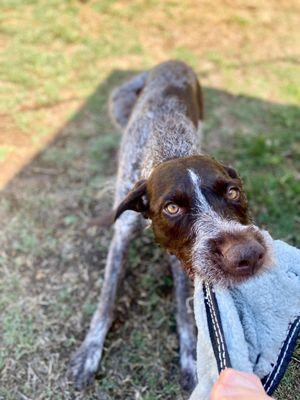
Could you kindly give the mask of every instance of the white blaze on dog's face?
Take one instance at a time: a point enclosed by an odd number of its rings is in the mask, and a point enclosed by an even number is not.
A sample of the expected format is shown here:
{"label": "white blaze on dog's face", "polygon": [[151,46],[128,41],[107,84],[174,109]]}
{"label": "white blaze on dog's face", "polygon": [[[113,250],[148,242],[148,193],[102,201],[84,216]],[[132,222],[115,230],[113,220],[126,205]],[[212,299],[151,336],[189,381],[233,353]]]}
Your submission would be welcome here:
{"label": "white blaze on dog's face", "polygon": [[171,160],[163,163],[154,169],[148,180],[140,181],[118,208],[116,217],[127,209],[143,212],[144,216],[151,219],[156,241],[179,258],[190,275],[198,274],[207,281],[226,285],[232,282],[241,281],[253,275],[263,267],[269,260],[268,246],[258,228],[253,225],[248,210],[248,206],[242,183],[234,170],[224,166],[208,156],[201,155]]}

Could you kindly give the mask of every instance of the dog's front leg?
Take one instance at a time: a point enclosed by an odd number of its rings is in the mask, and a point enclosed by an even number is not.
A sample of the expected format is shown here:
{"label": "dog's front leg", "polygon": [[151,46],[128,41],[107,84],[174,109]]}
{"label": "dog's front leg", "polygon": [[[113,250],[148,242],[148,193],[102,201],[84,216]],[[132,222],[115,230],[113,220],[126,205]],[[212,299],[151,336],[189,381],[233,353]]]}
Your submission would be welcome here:
{"label": "dog's front leg", "polygon": [[110,246],[105,271],[104,281],[100,297],[100,301],[97,309],[92,319],[89,330],[83,342],[71,360],[70,366],[71,374],[74,379],[76,388],[81,389],[91,383],[98,368],[101,358],[105,339],[113,321],[113,315],[117,291],[123,272],[123,268],[128,248],[137,228],[135,222],[135,218],[126,218],[125,214],[124,217],[117,221],[115,225],[115,231]]}
{"label": "dog's front leg", "polygon": [[190,282],[179,261],[175,256],[170,256],[170,262],[173,276],[176,301],[176,314],[177,330],[179,338],[180,350],[180,363],[182,376],[181,381],[182,387],[187,390],[193,390],[197,383],[196,370],[196,337],[195,324],[192,310],[189,309],[190,289]]}

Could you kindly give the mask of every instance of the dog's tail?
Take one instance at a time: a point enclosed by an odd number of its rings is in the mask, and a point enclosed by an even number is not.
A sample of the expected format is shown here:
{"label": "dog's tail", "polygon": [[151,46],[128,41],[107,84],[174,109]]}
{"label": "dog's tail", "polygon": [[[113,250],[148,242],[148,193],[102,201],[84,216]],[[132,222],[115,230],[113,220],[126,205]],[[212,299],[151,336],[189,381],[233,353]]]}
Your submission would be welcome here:
{"label": "dog's tail", "polygon": [[136,75],[131,79],[127,81],[120,86],[114,89],[111,94],[109,101],[109,109],[111,117],[116,126],[121,129],[125,128],[127,124],[135,104],[140,94],[143,89],[146,82],[148,76],[148,72],[146,71]]}

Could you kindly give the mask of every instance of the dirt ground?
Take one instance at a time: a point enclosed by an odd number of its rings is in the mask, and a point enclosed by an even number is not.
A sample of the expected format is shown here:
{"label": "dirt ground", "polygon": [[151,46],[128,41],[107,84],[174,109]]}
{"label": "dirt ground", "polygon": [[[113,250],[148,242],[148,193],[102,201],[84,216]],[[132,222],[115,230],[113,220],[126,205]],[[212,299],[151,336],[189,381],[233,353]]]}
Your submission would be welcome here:
{"label": "dirt ground", "polygon": [[[191,64],[198,74],[204,88],[205,124],[204,150],[233,165],[240,171],[244,180],[254,215],[259,224],[268,228],[274,236],[299,247],[300,144],[299,130],[300,112],[300,55],[299,34],[300,3],[296,1],[219,1],[213,2],[145,1],[30,2],[5,0],[1,14],[0,42],[4,48],[0,87],[1,100],[0,177],[3,187],[0,200],[0,217],[3,225],[0,234],[0,399],[11,400],[81,399],[122,400],[186,399],[189,395],[181,390],[179,383],[178,352],[171,277],[165,254],[153,243],[152,235],[149,231],[132,245],[117,309],[116,319],[106,342],[104,355],[95,384],[83,393],[75,392],[66,375],[70,355],[83,338],[100,291],[111,230],[86,226],[88,221],[109,209],[112,199],[120,134],[112,125],[107,114],[107,99],[112,88],[136,72],[168,58],[180,58]],[[294,355],[287,373],[276,395],[279,400],[300,399],[299,348]]]}

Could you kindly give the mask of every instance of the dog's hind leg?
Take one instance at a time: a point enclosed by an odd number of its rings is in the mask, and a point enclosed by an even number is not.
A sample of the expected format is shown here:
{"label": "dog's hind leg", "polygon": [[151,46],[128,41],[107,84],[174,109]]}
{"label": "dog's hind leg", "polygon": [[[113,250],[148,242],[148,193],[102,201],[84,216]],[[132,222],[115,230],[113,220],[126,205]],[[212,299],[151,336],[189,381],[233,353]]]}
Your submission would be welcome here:
{"label": "dog's hind leg", "polygon": [[126,126],[130,117],[133,108],[145,84],[148,74],[147,70],[136,75],[132,78],[113,90],[109,100],[109,108],[110,114],[115,124],[120,128],[124,129]]}
{"label": "dog's hind leg", "polygon": [[80,389],[86,386],[92,382],[97,371],[101,358],[105,339],[113,321],[113,316],[117,292],[118,287],[123,274],[124,264],[129,246],[131,241],[139,230],[138,216],[131,212],[126,212],[116,223],[114,227],[114,234],[110,246],[106,264],[104,280],[98,307],[92,319],[89,330],[82,344],[72,358],[70,365],[70,371],[75,382],[76,388]]}
{"label": "dog's hind leg", "polygon": [[193,390],[197,383],[196,370],[196,333],[193,312],[189,307],[190,293],[190,282],[179,261],[175,256],[170,256],[170,262],[173,276],[176,302],[176,314],[177,330],[179,338],[180,350],[181,381],[182,387],[187,390]]}

